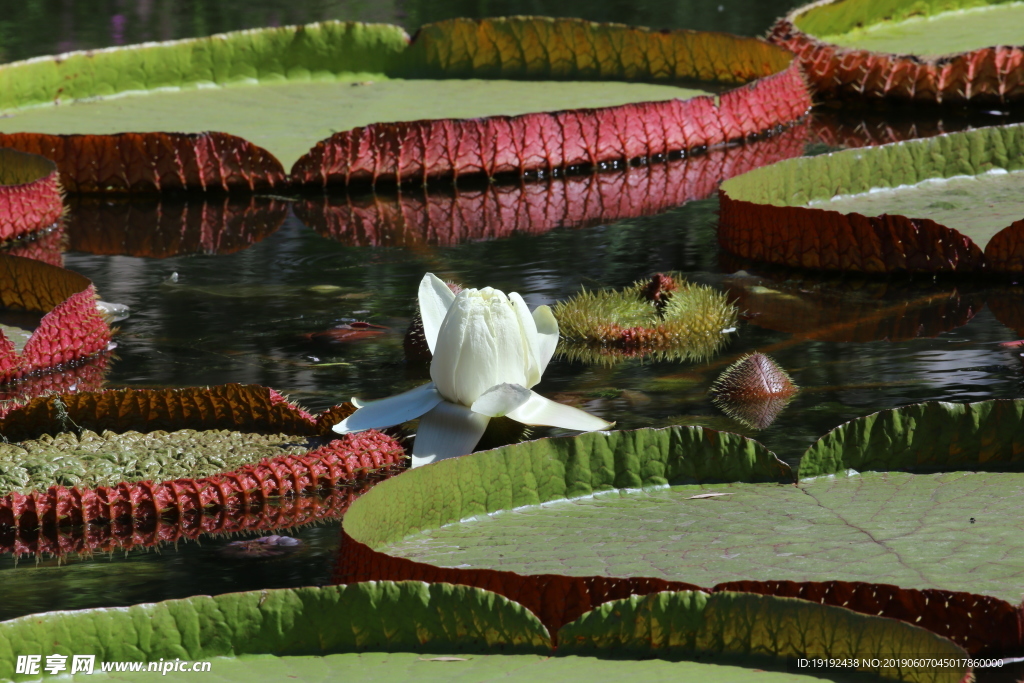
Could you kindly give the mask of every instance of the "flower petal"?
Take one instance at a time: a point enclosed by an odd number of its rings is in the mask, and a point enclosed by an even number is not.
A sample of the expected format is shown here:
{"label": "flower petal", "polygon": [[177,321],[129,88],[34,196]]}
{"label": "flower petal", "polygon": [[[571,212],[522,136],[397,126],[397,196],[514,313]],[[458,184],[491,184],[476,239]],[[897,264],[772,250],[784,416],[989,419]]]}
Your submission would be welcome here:
{"label": "flower petal", "polygon": [[417,467],[437,461],[470,453],[479,441],[486,428],[490,418],[462,406],[445,401],[441,401],[421,419],[413,446],[412,467]]}
{"label": "flower petal", "polygon": [[490,417],[497,417],[505,415],[529,401],[533,392],[521,385],[507,383],[503,383],[494,386],[483,393],[471,406],[471,411]]}
{"label": "flower petal", "polygon": [[541,375],[545,371],[548,364],[555,352],[559,338],[558,324],[549,306],[543,305],[537,307],[533,312],[533,318],[535,322],[538,335],[538,343],[537,354]]}
{"label": "flower petal", "polygon": [[552,401],[532,391],[530,399],[520,407],[507,413],[507,417],[523,423],[529,425],[558,427],[582,431],[590,431],[607,429],[615,425],[586,412],[573,407]]}
{"label": "flower petal", "polygon": [[333,431],[342,434],[392,426],[415,418],[425,414],[443,400],[432,382],[394,396],[361,405],[353,414],[333,427]]}
{"label": "flower petal", "polygon": [[525,374],[525,387],[531,387],[537,384],[541,379],[542,369],[538,355],[539,341],[535,320],[531,315],[527,304],[518,292],[510,292],[508,297],[518,321],[518,331],[524,352]]}
{"label": "flower petal", "polygon": [[418,293],[418,300],[424,335],[431,353],[434,353],[438,334],[448,309],[457,297],[444,282],[431,273],[426,273],[420,283]]}

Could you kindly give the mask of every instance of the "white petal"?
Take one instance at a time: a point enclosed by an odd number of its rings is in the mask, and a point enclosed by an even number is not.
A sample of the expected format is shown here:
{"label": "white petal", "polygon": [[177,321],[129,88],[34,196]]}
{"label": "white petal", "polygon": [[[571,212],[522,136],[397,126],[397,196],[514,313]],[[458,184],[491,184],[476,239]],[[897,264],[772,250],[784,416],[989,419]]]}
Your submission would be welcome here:
{"label": "white petal", "polygon": [[503,383],[490,388],[479,397],[471,406],[471,411],[490,417],[496,417],[503,416],[526,403],[534,392],[518,384]]}
{"label": "white petal", "polygon": [[590,431],[608,429],[614,425],[586,412],[573,407],[552,401],[532,391],[529,402],[506,414],[510,418],[528,425],[549,426],[582,431]]}
{"label": "white petal", "polygon": [[443,400],[436,390],[433,383],[428,383],[409,391],[384,399],[363,404],[350,416],[333,427],[333,431],[342,434],[397,425],[425,414]]}
{"label": "white petal", "polygon": [[444,282],[431,273],[426,273],[421,281],[418,292],[418,300],[424,335],[431,353],[435,350],[439,330],[449,307],[454,301],[456,296]]}
{"label": "white petal", "polygon": [[541,379],[542,369],[538,355],[539,341],[535,320],[530,313],[527,305],[521,296],[516,292],[511,292],[508,296],[518,319],[521,342],[524,348],[525,376],[525,387],[531,387],[537,384]]}
{"label": "white petal", "polygon": [[421,418],[413,446],[412,467],[416,467],[440,460],[463,455],[472,452],[485,430],[490,418],[472,411],[466,407],[443,401]]}
{"label": "white petal", "polygon": [[558,324],[549,306],[543,304],[535,309],[532,316],[535,322],[538,335],[538,344],[537,353],[541,375],[544,372],[557,347],[559,337]]}

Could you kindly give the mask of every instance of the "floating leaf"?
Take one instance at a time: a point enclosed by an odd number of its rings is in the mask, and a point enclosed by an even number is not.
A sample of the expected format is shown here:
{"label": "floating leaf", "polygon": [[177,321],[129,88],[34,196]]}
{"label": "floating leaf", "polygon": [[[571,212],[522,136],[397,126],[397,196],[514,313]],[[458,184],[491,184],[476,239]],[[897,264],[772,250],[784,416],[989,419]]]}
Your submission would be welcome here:
{"label": "floating leaf", "polygon": [[296,202],[293,210],[303,222],[323,236],[352,246],[391,246],[412,247],[423,244],[447,246],[468,241],[503,238],[515,234],[541,234],[558,227],[586,227],[614,222],[626,218],[658,214],[684,203],[712,195],[721,180],[776,161],[802,155],[807,134],[805,125],[797,125],[765,140],[710,150],[703,154],[669,161],[519,184],[489,184],[481,188],[399,188],[395,193],[351,194],[332,193]]}
{"label": "floating leaf", "polygon": [[[248,508],[279,496],[330,489],[349,482],[391,472],[406,459],[404,451],[393,439],[374,430],[338,439],[305,454],[268,458],[206,477],[121,483],[113,487],[80,488],[55,485],[26,494],[11,492],[0,498],[0,525],[30,528],[43,524],[76,526],[102,520],[172,516],[213,508]],[[228,385],[219,387],[170,390],[123,390],[40,397],[8,413],[0,423],[0,433],[11,443],[61,433],[73,428],[123,432],[133,429],[149,432],[161,429],[231,429],[262,434],[287,433],[309,436],[327,435],[332,425],[352,411],[352,406],[336,407],[316,418],[292,405],[273,390],[256,386]]]}
{"label": "floating leaf", "polygon": [[231,195],[215,197],[203,195],[199,197],[121,198],[79,196],[71,197],[67,229],[69,250],[95,254],[163,258],[183,254],[228,254],[243,250],[275,232],[287,216],[288,203],[269,197]]}
{"label": "floating leaf", "polygon": [[56,168],[52,162],[45,158],[34,154],[26,154],[8,148],[0,135],[0,241],[9,239],[42,229],[55,223],[62,214],[61,189]]}
{"label": "floating leaf", "polygon": [[[298,672],[319,662],[320,656],[334,653],[371,651],[456,654],[494,651],[512,654],[549,654],[551,646],[548,633],[531,612],[499,595],[477,588],[417,582],[380,582],[355,585],[268,590],[195,597],[130,607],[56,612],[3,622],[0,626],[0,679],[14,678],[16,655],[45,647],[47,654],[95,654],[97,661],[163,662],[179,659],[201,660],[250,654],[288,656]],[[267,666],[276,659],[263,656],[258,677],[265,677]]]}
{"label": "floating leaf", "polygon": [[[1015,220],[1011,216],[1024,216],[1024,206],[1018,206],[1017,193],[1001,189],[1024,169],[1024,125],[994,127],[873,148],[788,160],[724,182],[721,188],[720,245],[745,258],[804,268],[863,272],[1024,272],[1024,220]],[[899,203],[893,203],[888,207],[872,204],[885,197],[886,201],[905,201],[904,207],[917,207],[902,214]],[[834,197],[848,197],[849,205],[839,210]],[[861,207],[870,215],[847,211]]]}
{"label": "floating leaf", "polygon": [[887,100],[912,104],[975,105],[1009,104],[1024,99],[1024,38],[1019,29],[1024,12],[1017,3],[1004,3],[994,0],[913,1],[831,0],[798,7],[774,25],[768,39],[797,53],[818,96],[828,100]]}
{"label": "floating leaf", "polygon": [[[687,31],[663,32],[576,20],[519,17],[472,22],[453,20],[423,27],[411,45],[400,27],[335,22],[231,33],[220,36],[42,58],[0,66],[0,109],[7,110],[2,141],[39,150],[57,161],[69,191],[156,191],[183,187],[251,190],[279,185],[283,179],[273,153],[290,164],[314,140],[342,128],[293,165],[291,181],[301,184],[423,181],[428,177],[515,174],[646,158],[707,147],[770,132],[803,116],[811,105],[807,89],[789,52],[756,39]],[[714,96],[679,87],[687,80],[708,81],[716,92],[721,85],[748,85]],[[172,135],[156,131],[173,130],[222,130],[251,138],[259,147],[228,134]],[[90,98],[72,111],[39,104]],[[568,91],[604,93],[590,100],[565,99]],[[663,85],[575,83],[594,80],[639,81]],[[430,103],[434,110],[407,107],[410,98]],[[410,112],[433,121],[379,123],[408,119]],[[457,79],[509,79],[489,85]],[[482,97],[482,110],[467,109],[473,97]],[[130,91],[134,94],[110,102],[102,97]],[[387,83],[393,78],[412,78],[404,83]],[[243,83],[260,80],[258,90]],[[543,80],[568,82],[554,87]],[[138,133],[116,135],[129,127]],[[82,135],[37,135],[44,132]]]}
{"label": "floating leaf", "polygon": [[34,372],[48,371],[58,366],[81,361],[105,349],[110,340],[111,330],[97,309],[95,290],[89,280],[79,274],[37,261],[17,256],[0,255],[0,304],[8,309],[46,313],[20,353],[9,339],[0,332],[0,383],[6,383]]}
{"label": "floating leaf", "polygon": [[[712,492],[736,494],[713,504],[689,502],[693,481],[721,480],[727,468],[737,482],[750,481],[752,470],[734,470],[736,462],[769,462],[757,442],[697,428],[586,435],[572,439],[547,439],[452,459],[449,465],[420,468],[383,484],[356,503],[344,519],[345,540],[337,575],[340,580],[418,578],[489,586],[536,609],[550,629],[581,613],[560,602],[530,602],[554,584],[572,592],[575,605],[603,582],[636,580],[713,585],[726,581],[760,581],[759,593],[804,591],[863,612],[921,622],[977,651],[1023,641],[1019,627],[1000,634],[1019,595],[1020,567],[997,559],[1014,553],[1017,536],[1000,521],[1014,514],[1022,475],[1001,473],[1019,467],[1022,401],[992,401],[944,413],[928,404],[912,407],[901,420],[885,418],[891,429],[870,431],[871,418],[855,421],[812,446],[803,462],[826,464],[801,473],[824,473],[876,462],[875,469],[903,469],[916,460],[924,470],[971,470],[928,475],[888,471],[804,480],[796,487],[765,483],[716,483]],[[682,449],[679,462],[657,446],[684,437],[691,446],[711,436],[703,457]],[[703,463],[700,475],[672,467],[695,456]],[[843,459],[815,457],[817,451],[840,454]]]}
{"label": "floating leaf", "polygon": [[625,358],[650,356],[656,359],[700,360],[714,355],[726,341],[728,332],[735,329],[736,309],[724,295],[709,287],[685,282],[678,273],[670,276],[658,274],[650,281],[639,281],[621,291],[584,291],[564,302],[559,302],[552,311],[558,321],[560,337],[559,353],[570,358],[586,362],[612,364]]}
{"label": "floating leaf", "polygon": [[967,674],[964,665],[941,667],[909,664],[911,658],[961,659],[965,651],[950,641],[926,630],[890,619],[860,614],[847,609],[788,598],[735,592],[719,592],[709,595],[699,592],[663,592],[608,602],[558,630],[559,653],[642,658],[652,656],[672,658],[699,658],[701,662],[745,663],[776,668],[791,666],[793,660],[819,658],[845,662],[848,669],[876,674],[882,678],[909,681],[962,681]]}

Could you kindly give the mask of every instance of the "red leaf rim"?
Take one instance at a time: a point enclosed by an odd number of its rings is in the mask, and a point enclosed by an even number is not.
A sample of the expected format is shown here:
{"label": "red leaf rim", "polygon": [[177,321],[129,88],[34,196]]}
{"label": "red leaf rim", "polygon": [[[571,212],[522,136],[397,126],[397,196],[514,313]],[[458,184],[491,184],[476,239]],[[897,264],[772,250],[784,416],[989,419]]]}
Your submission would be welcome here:
{"label": "red leaf rim", "polygon": [[57,222],[63,213],[61,190],[56,166],[48,158],[35,154],[29,154],[7,148],[0,135],[0,189],[0,241],[4,241],[42,229]]}
{"label": "red leaf rim", "polygon": [[58,267],[23,257],[0,255],[0,301],[4,306],[16,309],[45,312],[39,327],[34,331],[20,354],[15,349],[13,343],[0,332],[0,383],[6,383],[31,373],[52,370],[59,366],[84,360],[104,350],[110,341],[111,330],[95,306],[96,296],[94,287],[85,277]]}
{"label": "red leaf rim", "polygon": [[817,2],[797,8],[787,16],[778,20],[768,34],[767,40],[795,52],[818,98],[828,100],[883,100],[911,104],[957,105],[1003,105],[1024,100],[1024,46],[1004,46],[988,47],[952,55],[929,58],[875,52],[843,47],[821,41],[796,27],[797,18],[823,4],[831,4],[843,0],[833,0],[825,3]]}
{"label": "red leaf rim", "polygon": [[374,124],[336,134],[321,142],[294,164],[291,175],[293,184],[326,186],[331,184],[424,183],[429,179],[457,179],[461,176],[523,176],[531,172],[597,167],[601,164],[653,158],[711,147],[765,133],[781,125],[797,121],[809,111],[811,102],[798,64],[794,61],[783,71],[720,95],[718,105],[711,96],[601,108],[460,120],[454,119]]}
{"label": "red leaf rim", "polygon": [[0,527],[0,552],[16,555],[53,555],[61,557],[73,554],[87,555],[175,544],[182,540],[194,540],[206,535],[259,533],[296,527],[341,517],[353,501],[377,483],[375,479],[330,491],[325,497],[307,496],[282,497],[271,504],[256,504],[247,509],[206,508],[183,513],[176,518],[169,515],[125,518],[71,528],[49,525],[33,528],[27,525],[16,527]]}
{"label": "red leaf rim", "polygon": [[209,132],[192,134],[170,133],[125,133],[110,135],[54,135],[35,133],[0,134],[0,145],[43,156],[55,162],[65,190],[77,193],[155,193],[180,190],[225,191],[262,191],[286,185],[287,180],[280,162],[267,151],[239,137],[224,133]]}
{"label": "red leaf rim", "polygon": [[367,246],[451,245],[466,241],[501,238],[516,234],[541,234],[558,227],[584,227],[634,217],[658,214],[684,203],[712,195],[720,181],[770,163],[802,155],[807,132],[806,125],[797,125],[765,140],[710,150],[705,154],[611,172],[569,176],[543,181],[503,185],[489,184],[481,189],[455,189],[451,192],[434,192],[423,189],[400,191],[393,195],[335,196],[303,200],[293,205],[297,218],[323,236],[349,245]]}
{"label": "red leaf rim", "polygon": [[[55,486],[26,494],[11,492],[0,498],[0,526],[25,528],[77,526],[113,520],[138,520],[169,516],[173,519],[203,510],[246,509],[263,505],[271,498],[332,489],[343,484],[394,473],[404,462],[405,452],[394,439],[378,431],[347,435],[301,456],[288,455],[269,458],[214,476],[157,482],[126,482],[113,487],[84,488]],[[169,390],[115,390],[61,395],[59,407],[54,396],[43,396],[9,412],[0,422],[0,433],[15,442],[61,431],[59,415],[83,428],[94,430],[216,429],[226,428],[263,433],[283,432],[311,436],[326,436],[339,417],[352,411],[351,405],[335,407],[314,418],[271,389],[253,385],[230,384],[216,387]]]}

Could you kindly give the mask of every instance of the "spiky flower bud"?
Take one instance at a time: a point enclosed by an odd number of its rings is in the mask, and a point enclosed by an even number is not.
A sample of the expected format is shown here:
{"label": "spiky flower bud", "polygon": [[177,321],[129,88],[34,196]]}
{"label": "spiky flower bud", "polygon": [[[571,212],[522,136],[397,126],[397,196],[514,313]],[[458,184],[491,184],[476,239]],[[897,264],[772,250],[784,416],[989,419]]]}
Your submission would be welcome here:
{"label": "spiky flower bud", "polygon": [[713,403],[728,416],[754,429],[764,429],[772,423],[786,406],[798,389],[788,374],[769,356],[755,352],[741,358],[727,368],[716,380],[709,391]]}

